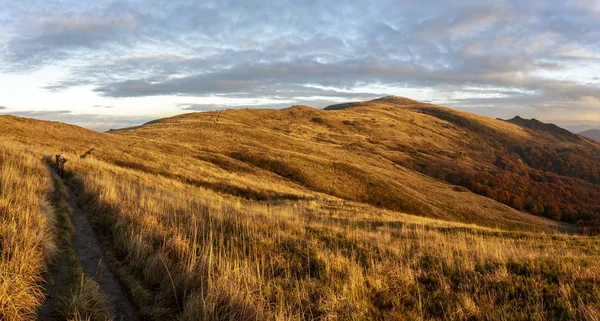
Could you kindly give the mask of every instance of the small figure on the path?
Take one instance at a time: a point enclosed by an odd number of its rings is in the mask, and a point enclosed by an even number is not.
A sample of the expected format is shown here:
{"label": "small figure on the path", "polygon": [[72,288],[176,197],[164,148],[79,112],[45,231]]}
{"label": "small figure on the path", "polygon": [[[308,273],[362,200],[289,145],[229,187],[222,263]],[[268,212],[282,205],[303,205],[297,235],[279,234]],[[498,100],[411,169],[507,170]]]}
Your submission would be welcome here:
{"label": "small figure on the path", "polygon": [[67,161],[67,160],[62,152],[61,154],[56,154],[56,163],[58,174],[62,177],[63,177],[64,171],[64,165]]}

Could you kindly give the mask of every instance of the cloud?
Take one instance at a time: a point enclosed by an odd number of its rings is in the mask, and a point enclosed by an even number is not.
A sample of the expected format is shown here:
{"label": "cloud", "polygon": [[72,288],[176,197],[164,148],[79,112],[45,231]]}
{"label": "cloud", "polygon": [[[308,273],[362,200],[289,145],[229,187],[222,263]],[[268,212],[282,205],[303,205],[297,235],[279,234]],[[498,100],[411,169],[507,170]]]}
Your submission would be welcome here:
{"label": "cloud", "polygon": [[[298,60],[288,62],[240,64],[209,72],[162,80],[148,79],[139,79],[108,83],[95,89],[96,92],[108,97],[137,97],[163,95],[220,95],[252,97],[259,96],[267,96],[284,98],[318,96],[328,96],[352,98],[371,94],[367,92],[350,92],[336,89],[350,88],[358,84],[368,82],[383,82],[396,83],[400,80],[405,81],[400,77],[416,74],[421,70],[418,66],[394,65],[388,65],[384,62],[376,63],[355,60],[326,64],[308,60]],[[331,88],[329,90],[318,88],[323,86]]]}
{"label": "cloud", "polygon": [[0,106],[0,110],[3,110],[8,108],[4,106]]}
{"label": "cloud", "polygon": [[182,110],[191,111],[208,111],[221,110],[230,108],[230,106],[224,105],[226,106],[215,104],[178,104],[178,108],[179,106]]}
{"label": "cloud", "polygon": [[[337,97],[313,97],[308,99],[302,98],[292,98],[286,99],[282,98],[278,100],[272,100],[268,102],[257,102],[252,104],[246,103],[214,104],[181,103],[177,105],[181,110],[198,112],[222,110],[233,109],[260,108],[277,109],[286,108],[295,105],[303,105],[318,108],[322,108],[330,105],[348,101],[348,99]],[[358,101],[375,99],[380,97],[382,95],[366,94],[359,93],[354,100]]]}
{"label": "cloud", "polygon": [[244,97],[267,96],[283,99],[301,99],[305,97],[338,97],[350,99],[372,96],[369,92],[349,92],[345,90],[366,83],[385,84],[389,86],[434,87],[440,92],[449,91],[469,91],[463,89],[476,83],[489,94],[493,93],[493,88],[501,88],[504,95],[495,99],[488,99],[486,103],[498,106],[509,103],[526,104],[539,109],[573,107],[598,106],[598,100],[593,97],[600,97],[600,89],[596,86],[584,85],[571,81],[546,79],[520,76],[522,70],[535,69],[537,64],[529,59],[515,59],[480,57],[472,60],[472,65],[461,66],[459,70],[439,71],[431,71],[419,65],[357,60],[326,64],[310,61],[297,61],[282,63],[267,63],[240,65],[223,70],[161,81],[131,80],[107,84],[97,88],[96,91],[107,97],[133,97],[163,95],[199,96],[212,94],[234,97]]}
{"label": "cloud", "polygon": [[54,117],[66,115],[72,113],[72,111],[68,110],[34,110],[30,111],[17,111],[10,114],[22,117],[40,118],[53,117]]}
{"label": "cloud", "polygon": [[431,0],[400,4],[392,0],[361,1],[352,0],[333,5],[327,0],[250,2],[241,0],[196,2],[190,0],[164,1],[155,0],[120,2],[67,1],[61,4],[29,0],[23,7],[9,6],[0,15],[0,21],[6,30],[0,37],[0,58],[4,71],[21,73],[51,65],[60,66],[68,75],[48,83],[45,89],[58,93],[74,88],[87,88],[107,99],[162,96],[185,96],[191,103],[179,107],[183,110],[198,111],[242,106],[233,102],[219,105],[192,103],[206,97],[268,99],[275,102],[269,108],[304,102],[319,105],[326,103],[375,97],[382,92],[373,88],[428,90],[434,94],[428,99],[474,110],[502,109],[504,114],[520,108],[539,114],[549,111],[570,114],[600,109],[598,79],[593,71],[588,76],[577,69],[600,70],[600,19],[597,3],[590,1],[572,1],[565,3],[534,1],[516,4],[506,0],[481,1],[469,0],[444,4]]}
{"label": "cloud", "polygon": [[6,53],[5,59],[10,63],[9,70],[37,68],[44,65],[58,61],[87,57],[95,51],[103,51],[110,47],[114,50],[119,48],[128,47],[127,43],[135,38],[135,31],[141,23],[140,18],[134,11],[122,5],[111,5],[98,12],[94,11],[84,13],[64,11],[59,11],[49,14],[44,14],[33,12],[24,16],[23,22],[17,23],[12,27],[17,30],[18,34],[12,37],[4,46]]}

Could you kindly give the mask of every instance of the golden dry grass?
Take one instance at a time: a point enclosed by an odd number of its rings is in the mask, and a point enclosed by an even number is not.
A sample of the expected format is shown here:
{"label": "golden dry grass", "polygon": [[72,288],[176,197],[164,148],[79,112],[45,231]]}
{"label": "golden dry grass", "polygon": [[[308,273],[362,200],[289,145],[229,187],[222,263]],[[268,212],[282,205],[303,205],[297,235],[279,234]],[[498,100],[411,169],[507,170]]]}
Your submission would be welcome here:
{"label": "golden dry grass", "polygon": [[70,184],[82,192],[79,199],[114,246],[113,262],[120,270],[147,318],[157,319],[208,320],[407,319],[486,319],[525,320],[571,319],[596,320],[600,315],[600,267],[594,263],[600,259],[599,238],[540,233],[506,231],[432,220],[357,205],[347,201],[307,200],[259,202],[228,196],[140,171],[120,168],[98,160],[73,161]]}
{"label": "golden dry grass", "polygon": [[383,208],[439,219],[464,222],[499,228],[552,230],[558,227],[556,223],[527,215],[489,199],[424,175],[401,165],[407,162],[448,162],[444,166],[473,172],[489,170],[495,160],[494,150],[473,150],[472,142],[474,133],[468,132],[443,119],[429,115],[424,109],[446,112],[457,117],[463,117],[477,127],[506,138],[527,141],[543,141],[547,136],[533,137],[521,127],[513,124],[427,104],[398,102],[384,103],[375,101],[363,103],[349,110],[326,111],[304,106],[296,106],[281,110],[230,110],[223,112],[193,113],[160,120],[134,129],[118,131],[112,135],[139,142],[127,150],[116,164],[190,182],[194,184],[234,195],[260,199],[278,198],[321,198],[324,194],[377,206]]}
{"label": "golden dry grass", "polygon": [[42,274],[47,263],[55,256],[57,247],[52,231],[54,224],[53,212],[47,201],[51,190],[51,183],[48,171],[41,161],[41,156],[15,148],[10,144],[3,144],[0,153],[0,310],[0,320],[30,320],[36,315],[36,309],[43,303],[44,295],[41,285]]}
{"label": "golden dry grass", "polygon": [[86,320],[87,321],[109,321],[114,319],[109,317],[109,315],[105,296],[101,291],[98,284],[80,272],[80,277],[79,281],[72,284],[69,290],[61,299],[61,310],[65,320],[74,321]]}
{"label": "golden dry grass", "polygon": [[[50,202],[55,212],[56,222],[56,235],[60,252],[58,260],[51,268],[51,273],[64,273],[65,279],[61,281],[65,283],[64,292],[55,294],[59,297],[51,298],[57,300],[55,309],[59,309],[58,313],[67,320],[79,321],[79,320],[102,321],[111,320],[106,296],[100,289],[98,284],[86,275],[72,245],[74,229],[71,219],[73,215],[72,210],[68,204],[68,195],[62,179],[54,172],[52,176],[53,184],[53,190]],[[44,159],[46,164],[53,167],[51,158],[47,155]]]}
{"label": "golden dry grass", "polygon": [[[74,126],[23,119],[0,117],[0,133],[33,145],[52,146],[76,157],[95,147],[92,155],[115,165],[163,176],[220,193],[256,200],[322,199],[331,196],[393,210],[433,218],[500,228],[548,231],[571,227],[526,214],[492,200],[411,170],[398,164],[414,157],[433,157],[450,161],[452,167],[473,169],[492,165],[475,161],[478,157],[458,157],[459,151],[468,149],[469,139],[461,130],[451,127],[448,121],[434,117],[415,109],[431,106],[411,101],[395,101],[391,103],[378,101],[365,103],[360,107],[337,111],[325,111],[303,106],[296,106],[282,110],[236,110],[181,115],[153,122],[143,126],[106,134],[88,131]],[[529,134],[516,125],[466,113],[453,111],[492,131],[517,139],[532,140]]]}
{"label": "golden dry grass", "polygon": [[57,176],[51,174],[39,150],[34,151],[18,143],[2,141],[0,152],[0,320],[34,320],[45,299],[43,280],[51,274],[61,255],[67,256],[68,265],[60,267],[68,269],[70,274],[68,293],[60,293],[59,301],[61,310],[66,319],[78,320],[79,317],[92,320],[107,320],[107,313],[105,303],[95,284],[84,275],[70,245],[72,227],[70,223],[70,212],[65,199],[66,195]]}
{"label": "golden dry grass", "polygon": [[[140,127],[106,134],[92,132],[73,126],[0,116],[0,134],[22,144],[8,152],[30,160],[29,166],[36,169],[43,153],[67,152],[67,182],[78,194],[81,207],[87,212],[110,249],[107,259],[126,286],[145,319],[164,320],[416,320],[456,319],[461,320],[598,320],[600,316],[600,238],[559,233],[577,231],[573,226],[519,212],[502,204],[400,166],[400,159],[425,156],[452,159],[455,167],[485,166],[474,157],[455,157],[469,142],[470,138],[447,122],[426,112],[453,112],[495,133],[525,141],[542,139],[515,125],[409,101],[378,101],[342,111],[320,111],[303,105],[283,110],[242,110],[221,112],[217,124],[216,113],[188,114],[158,121]],[[51,191],[46,169],[46,185],[35,194],[20,185],[33,184],[30,176],[8,178],[32,198]],[[72,319],[92,318],[81,311],[84,303],[67,308]],[[39,264],[34,284],[39,305]],[[36,156],[28,156],[22,145],[35,151]],[[78,158],[92,147],[92,157]],[[486,150],[476,151],[485,157]]]}

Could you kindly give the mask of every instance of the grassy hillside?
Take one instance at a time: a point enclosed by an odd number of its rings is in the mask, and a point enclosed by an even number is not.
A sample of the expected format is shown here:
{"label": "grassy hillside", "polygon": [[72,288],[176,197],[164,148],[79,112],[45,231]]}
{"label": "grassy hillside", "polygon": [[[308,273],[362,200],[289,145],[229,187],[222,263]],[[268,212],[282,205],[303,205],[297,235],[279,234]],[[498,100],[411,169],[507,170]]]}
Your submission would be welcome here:
{"label": "grassy hillside", "polygon": [[[68,239],[69,208],[63,183],[77,195],[79,206],[89,215],[106,250],[105,257],[126,288],[143,320],[200,320],[416,319],[595,320],[600,317],[599,237],[576,235],[577,226],[525,213],[493,199],[515,206],[514,196],[531,197],[546,207],[544,193],[586,191],[584,200],[571,203],[576,215],[585,215],[595,201],[594,170],[568,171],[568,167],[536,163],[535,152],[547,152],[554,145],[568,161],[583,162],[584,156],[596,153],[597,145],[578,136],[562,137],[548,127],[497,120],[396,97],[356,103],[320,110],[301,105],[281,110],[241,110],[188,114],[155,121],[135,128],[99,133],[68,125],[0,115],[3,176],[2,183],[14,181],[11,194],[2,184],[0,198],[33,206],[36,218],[18,223],[54,240]],[[27,245],[42,255],[15,254],[18,258],[34,257],[22,288],[7,287],[4,298],[0,293],[0,306],[17,308],[25,319],[32,319],[43,300],[43,273],[54,254],[50,245]],[[63,313],[72,318],[103,319],[106,313],[85,304],[101,300],[92,283],[90,291],[75,285]],[[51,175],[42,156],[65,151],[68,171],[63,181]],[[58,213],[67,232],[53,231],[51,222],[40,225],[47,213]],[[12,303],[8,298],[21,289],[33,299]],[[36,173],[24,170],[6,177],[3,172],[22,167],[38,168]],[[3,245],[3,264],[16,257]],[[1,270],[0,277],[4,285],[14,272]],[[70,246],[60,241],[52,241],[63,250]],[[31,202],[13,195],[27,195]]]}
{"label": "grassy hillside", "polygon": [[[187,114],[157,121],[138,128],[116,132],[117,136],[133,139],[145,138],[151,141],[149,145],[167,155],[177,154],[178,158],[154,159],[150,170],[166,174],[171,163],[181,161],[203,167],[208,163],[215,168],[205,173],[181,173],[204,187],[214,182],[207,182],[220,169],[237,176],[228,180],[231,187],[220,187],[240,196],[247,190],[241,180],[257,181],[266,177],[278,186],[272,190],[283,191],[282,186],[307,189],[384,208],[430,217],[503,227],[509,226],[511,220],[523,221],[529,219],[488,199],[495,200],[518,210],[572,223],[596,219],[600,212],[600,145],[556,127],[533,120],[503,121],[396,97],[388,97],[378,100],[333,106],[328,110],[318,110],[304,106],[296,106],[282,110],[234,110],[222,112]],[[478,197],[458,187],[441,183],[437,180],[461,186],[486,198]],[[137,159],[128,164],[131,168],[147,166]]]}
{"label": "grassy hillside", "polygon": [[7,320],[28,320],[36,315],[36,308],[44,301],[44,292],[40,284],[46,263],[52,260],[56,253],[56,244],[51,231],[54,223],[54,216],[47,200],[51,190],[50,177],[45,167],[39,159],[31,153],[17,148],[12,144],[3,143],[0,152],[0,301],[0,319]]}
{"label": "grassy hillside", "polygon": [[[98,292],[97,285],[82,274],[81,267],[70,247],[73,228],[70,222],[70,210],[65,203],[65,191],[59,178],[52,173],[41,149],[3,139],[0,144],[0,320],[35,320],[41,313],[64,320],[107,320],[108,315],[105,310],[103,294]],[[65,287],[63,292],[51,293],[59,296],[55,298],[56,306],[48,306],[46,301],[49,288],[54,287],[57,277],[65,277]],[[59,267],[66,270],[56,272]]]}
{"label": "grassy hillside", "polygon": [[331,107],[346,116],[370,114],[377,119],[392,117],[400,121],[405,137],[378,128],[375,132],[381,146],[373,147],[388,159],[429,176],[465,187],[472,191],[511,206],[516,209],[562,221],[573,222],[580,221],[584,223],[596,221],[600,213],[599,193],[600,175],[600,144],[571,133],[552,124],[545,124],[536,120],[527,120],[517,117],[508,121],[496,120],[468,113],[394,97],[389,97],[368,102]]}
{"label": "grassy hillside", "polygon": [[[457,151],[456,142],[429,129],[427,125],[431,117],[418,118],[401,108],[380,116],[382,110],[374,108],[352,114],[339,114],[303,106],[296,106],[283,110],[238,110],[189,114],[155,121],[140,127],[103,134],[84,130],[75,126],[50,124],[39,121],[39,126],[31,125],[20,119],[24,128],[42,127],[40,135],[34,135],[43,145],[54,145],[79,155],[94,147],[93,156],[121,167],[140,170],[224,194],[260,201],[314,199],[333,197],[373,205],[377,207],[433,218],[478,224],[484,226],[531,230],[551,230],[558,227],[557,223],[527,215],[494,201],[419,173],[399,164],[404,161],[410,164],[411,151],[402,151],[403,145],[414,146],[425,144],[432,150],[442,147]],[[7,130],[7,135],[23,136],[30,140],[32,136]],[[460,166],[476,166],[466,157]],[[435,154],[442,160],[447,156]],[[569,229],[565,224],[559,228]]]}
{"label": "grassy hillside", "polygon": [[160,320],[179,317],[184,320],[299,320],[320,318],[329,319],[481,319],[492,316],[497,319],[527,319],[533,316],[540,320],[557,318],[592,319],[599,317],[600,271],[594,261],[600,258],[598,238],[495,230],[410,216],[345,201],[324,199],[257,202],[215,193],[209,190],[140,171],[117,167],[98,160],[85,160],[72,163],[73,177],[68,181],[80,193],[80,201],[112,244],[114,263],[124,277],[145,317]]}

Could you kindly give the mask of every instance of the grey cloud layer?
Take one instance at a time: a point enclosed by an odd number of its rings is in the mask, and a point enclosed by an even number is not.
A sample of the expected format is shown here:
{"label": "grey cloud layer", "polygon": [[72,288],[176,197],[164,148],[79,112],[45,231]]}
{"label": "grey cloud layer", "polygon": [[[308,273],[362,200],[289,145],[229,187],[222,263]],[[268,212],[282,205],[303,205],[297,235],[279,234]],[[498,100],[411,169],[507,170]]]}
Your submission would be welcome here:
{"label": "grey cloud layer", "polygon": [[[107,97],[139,97],[156,95],[258,97],[286,100],[313,101],[318,97],[359,98],[373,95],[355,90],[370,85],[415,88],[431,88],[448,97],[450,104],[472,107],[501,108],[505,106],[528,106],[539,110],[600,111],[598,78],[582,79],[571,71],[573,66],[600,66],[600,13],[587,1],[493,1],[484,6],[480,1],[443,2],[424,0],[416,4],[401,4],[396,1],[349,1],[334,5],[324,0],[296,1],[240,1],[212,2],[151,0],[114,3],[75,2],[63,7],[35,1],[0,17],[10,35],[6,40],[0,39],[0,58],[7,62],[7,69],[34,69],[49,64],[64,64],[70,72],[68,79],[49,85],[49,89],[58,90],[81,85],[93,85],[95,91]],[[563,72],[566,76],[560,78],[544,76],[549,72]],[[455,92],[472,93],[472,97],[453,98]]]}

